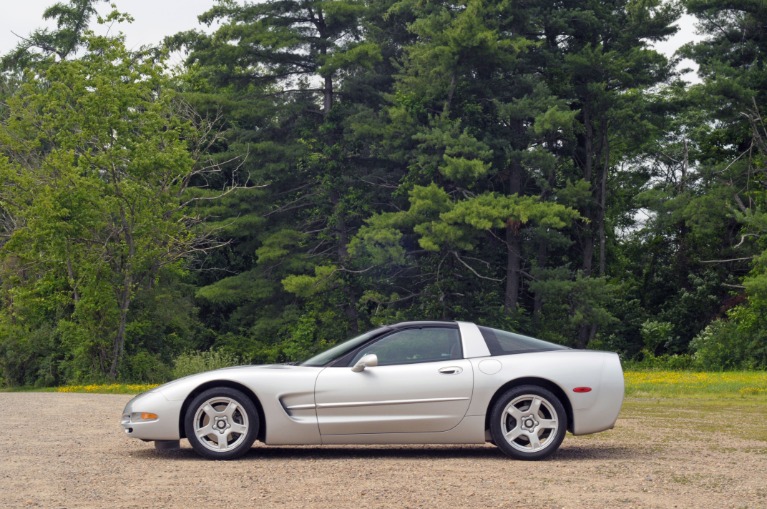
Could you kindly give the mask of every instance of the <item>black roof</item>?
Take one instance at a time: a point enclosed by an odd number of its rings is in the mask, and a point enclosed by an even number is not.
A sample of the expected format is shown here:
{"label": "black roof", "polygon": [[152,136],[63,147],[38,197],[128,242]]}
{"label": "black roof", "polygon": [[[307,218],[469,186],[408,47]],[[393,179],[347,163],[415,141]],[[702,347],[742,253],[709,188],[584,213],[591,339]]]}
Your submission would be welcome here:
{"label": "black roof", "polygon": [[453,321],[423,320],[425,321],[414,321],[402,322],[394,324],[389,325],[388,327],[395,329],[414,328],[435,326],[450,327],[457,327],[457,323]]}

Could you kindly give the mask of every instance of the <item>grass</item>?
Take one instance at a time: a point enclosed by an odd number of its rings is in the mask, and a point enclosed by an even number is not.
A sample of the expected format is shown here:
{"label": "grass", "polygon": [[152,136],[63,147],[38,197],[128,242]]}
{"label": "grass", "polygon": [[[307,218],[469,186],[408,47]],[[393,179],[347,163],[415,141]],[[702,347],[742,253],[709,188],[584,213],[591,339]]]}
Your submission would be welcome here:
{"label": "grass", "polygon": [[626,397],[683,398],[737,397],[742,398],[754,397],[763,401],[767,400],[767,372],[695,372],[673,371],[629,371],[624,374],[626,386]]}
{"label": "grass", "polygon": [[[734,447],[726,437],[730,436],[735,438],[763,442],[762,446],[754,448],[753,452],[767,455],[767,400],[762,397],[732,397],[722,398],[715,396],[704,398],[697,395],[694,397],[672,396],[660,398],[642,398],[628,397],[623,404],[619,419],[632,419],[651,423],[643,440],[656,443],[659,447],[663,447],[663,443],[659,443],[655,437],[655,431],[661,431],[660,435],[665,435],[676,440],[706,441],[711,450],[727,451],[729,447]],[[672,428],[676,431],[672,434],[665,433],[664,428]],[[637,440],[637,436],[631,435],[631,440]]]}
{"label": "grass", "polygon": [[85,393],[118,394],[136,394],[150,390],[158,386],[158,384],[91,384],[89,385],[75,385],[58,387],[54,389],[54,392]]}
{"label": "grass", "polygon": [[[625,373],[626,396],[621,413],[622,418],[652,419],[656,426],[673,426],[678,428],[678,438],[682,439],[685,433],[711,441],[710,447],[714,450],[726,448],[727,439],[715,438],[727,435],[741,439],[767,442],[767,372],[682,372],[660,371],[629,371]],[[757,448],[760,453],[767,452],[767,448]]]}

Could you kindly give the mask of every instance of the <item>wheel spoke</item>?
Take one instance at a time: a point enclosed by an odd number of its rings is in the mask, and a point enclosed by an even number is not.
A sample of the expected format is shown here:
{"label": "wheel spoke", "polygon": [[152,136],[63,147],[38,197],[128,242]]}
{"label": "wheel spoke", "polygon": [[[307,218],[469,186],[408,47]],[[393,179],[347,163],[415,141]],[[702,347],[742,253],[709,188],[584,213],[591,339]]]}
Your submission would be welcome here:
{"label": "wheel spoke", "polygon": [[517,407],[513,405],[509,405],[509,406],[506,410],[507,414],[512,416],[513,418],[519,422],[521,419],[523,414],[522,413]]}
{"label": "wheel spoke", "polygon": [[228,418],[232,419],[233,415],[238,409],[239,408],[236,402],[234,401],[230,401],[227,406],[223,411],[222,413],[228,417]]}
{"label": "wheel spoke", "polygon": [[207,403],[200,409],[212,420],[217,413],[219,413],[209,404],[211,403]]}
{"label": "wheel spoke", "polygon": [[231,433],[246,434],[248,429],[247,425],[236,423],[232,423],[231,426],[230,431]]}
{"label": "wheel spoke", "polygon": [[530,441],[530,446],[532,450],[536,450],[540,448],[541,446],[540,440],[537,434],[538,433],[533,432],[528,434],[528,437]]}
{"label": "wheel spoke", "polygon": [[510,442],[516,440],[522,433],[520,426],[517,426],[513,429],[508,431],[505,435],[506,440]]}
{"label": "wheel spoke", "polygon": [[532,400],[528,413],[537,416],[539,413],[541,405],[541,399],[536,397]]}
{"label": "wheel spoke", "polygon": [[207,425],[203,427],[196,430],[196,434],[199,438],[203,438],[214,431],[210,423],[207,424]]}
{"label": "wheel spoke", "polygon": [[540,419],[538,429],[554,429],[558,428],[558,421],[555,419]]}
{"label": "wheel spoke", "polygon": [[221,433],[217,434],[218,444],[220,450],[223,450],[227,448],[229,444],[228,443],[229,434],[228,432],[226,433]]}

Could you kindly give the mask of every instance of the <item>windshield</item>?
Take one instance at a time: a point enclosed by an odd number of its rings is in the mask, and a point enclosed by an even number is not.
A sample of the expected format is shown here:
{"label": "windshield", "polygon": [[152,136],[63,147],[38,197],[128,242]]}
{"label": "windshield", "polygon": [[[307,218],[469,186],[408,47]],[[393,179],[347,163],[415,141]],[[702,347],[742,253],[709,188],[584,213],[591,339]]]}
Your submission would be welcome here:
{"label": "windshield", "polygon": [[303,366],[320,367],[328,364],[334,360],[350,352],[370,339],[384,331],[389,329],[389,327],[384,327],[370,331],[339,344],[307,360],[299,365]]}

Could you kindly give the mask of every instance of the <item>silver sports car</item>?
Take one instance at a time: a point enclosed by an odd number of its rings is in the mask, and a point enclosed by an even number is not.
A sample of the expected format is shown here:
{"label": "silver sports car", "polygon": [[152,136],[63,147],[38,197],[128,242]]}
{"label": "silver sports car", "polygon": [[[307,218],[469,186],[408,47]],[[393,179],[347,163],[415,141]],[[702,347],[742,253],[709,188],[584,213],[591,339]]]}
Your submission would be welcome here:
{"label": "silver sports car", "polygon": [[576,350],[521,335],[464,322],[423,322],[402,323],[378,328],[336,346],[298,365],[242,366],[211,371],[176,380],[133,398],[125,407],[121,423],[127,436],[155,442],[158,448],[174,447],[185,437],[197,453],[209,459],[232,459],[247,453],[256,439],[268,444],[479,444],[490,441],[512,458],[527,460],[545,459],[558,449],[567,430],[579,436],[613,428],[623,401],[624,383],[619,357],[614,353]]}

